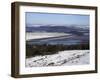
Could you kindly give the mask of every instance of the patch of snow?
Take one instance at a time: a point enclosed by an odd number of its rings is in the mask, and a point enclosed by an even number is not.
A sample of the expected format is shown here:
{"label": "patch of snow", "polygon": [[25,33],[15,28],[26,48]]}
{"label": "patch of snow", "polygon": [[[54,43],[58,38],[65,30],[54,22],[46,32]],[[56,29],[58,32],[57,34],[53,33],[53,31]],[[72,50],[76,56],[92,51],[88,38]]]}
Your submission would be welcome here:
{"label": "patch of snow", "polygon": [[54,37],[64,36],[68,36],[72,34],[63,33],[59,33],[55,32],[54,33],[46,32],[37,32],[31,33],[33,32],[29,33],[27,31],[26,36],[26,40],[35,39],[45,38]]}
{"label": "patch of snow", "polygon": [[30,58],[26,58],[26,65],[24,66],[29,67],[37,67],[52,66],[59,66],[74,65],[78,65],[89,64],[89,58],[90,60],[89,55],[89,50],[67,50],[65,51],[61,51],[55,54],[50,55],[38,56]]}

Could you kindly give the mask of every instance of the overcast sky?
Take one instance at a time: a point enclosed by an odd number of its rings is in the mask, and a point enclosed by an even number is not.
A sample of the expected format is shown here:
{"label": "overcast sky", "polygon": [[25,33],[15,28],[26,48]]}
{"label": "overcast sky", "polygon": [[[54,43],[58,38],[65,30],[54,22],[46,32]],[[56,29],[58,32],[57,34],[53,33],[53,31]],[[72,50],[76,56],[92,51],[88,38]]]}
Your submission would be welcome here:
{"label": "overcast sky", "polygon": [[57,25],[67,25],[65,24],[70,25],[74,25],[72,24],[79,25],[89,25],[89,15],[81,15],[67,14],[60,14],[46,13],[38,13],[30,12],[26,12],[25,16],[26,18],[25,17],[26,21],[27,26],[29,24],[41,24],[46,25],[50,24]]}

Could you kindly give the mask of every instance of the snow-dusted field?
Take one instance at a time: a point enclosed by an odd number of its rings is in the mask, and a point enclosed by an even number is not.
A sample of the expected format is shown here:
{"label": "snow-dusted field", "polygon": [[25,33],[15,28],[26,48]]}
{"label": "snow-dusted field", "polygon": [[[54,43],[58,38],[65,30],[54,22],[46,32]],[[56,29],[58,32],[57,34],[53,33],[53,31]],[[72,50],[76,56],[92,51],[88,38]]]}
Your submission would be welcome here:
{"label": "snow-dusted field", "polygon": [[61,51],[55,54],[42,56],[38,56],[30,58],[27,58],[26,61],[26,65],[24,66],[29,67],[37,67],[52,66],[58,66],[73,65],[78,65],[89,64],[89,58],[90,60],[89,55],[89,50],[67,50],[65,51]]}
{"label": "snow-dusted field", "polygon": [[31,33],[33,32],[28,33],[27,31],[26,36],[26,40],[35,39],[45,38],[50,37],[55,37],[64,36],[68,36],[72,34],[63,33],[59,33],[55,32],[52,33],[48,32],[35,32]]}

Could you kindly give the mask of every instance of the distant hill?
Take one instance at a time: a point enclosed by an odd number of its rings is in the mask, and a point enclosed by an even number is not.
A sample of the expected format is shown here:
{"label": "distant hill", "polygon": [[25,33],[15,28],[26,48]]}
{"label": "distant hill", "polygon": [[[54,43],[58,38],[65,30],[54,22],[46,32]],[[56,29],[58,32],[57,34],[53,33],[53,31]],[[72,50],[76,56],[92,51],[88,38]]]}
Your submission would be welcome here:
{"label": "distant hill", "polygon": [[61,26],[55,25],[37,25],[39,26],[33,25],[29,25],[31,26],[26,26],[26,32],[57,32],[61,33],[59,32],[68,33],[79,35],[83,35],[85,33],[89,33],[89,28],[84,26],[82,27],[77,26],[79,27],[76,26],[63,26],[59,25]]}

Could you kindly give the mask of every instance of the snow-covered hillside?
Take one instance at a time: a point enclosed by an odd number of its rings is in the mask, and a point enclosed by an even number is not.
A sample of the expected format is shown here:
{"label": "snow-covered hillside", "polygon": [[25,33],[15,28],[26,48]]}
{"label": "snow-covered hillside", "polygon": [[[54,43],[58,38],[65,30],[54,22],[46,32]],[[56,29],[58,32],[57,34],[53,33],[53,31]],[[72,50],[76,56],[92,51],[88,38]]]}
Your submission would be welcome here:
{"label": "snow-covered hillside", "polygon": [[38,56],[30,58],[26,58],[26,67],[37,67],[52,66],[58,66],[73,65],[78,65],[89,64],[89,58],[90,60],[89,55],[89,50],[68,50],[64,51],[61,51],[55,54],[50,55]]}

